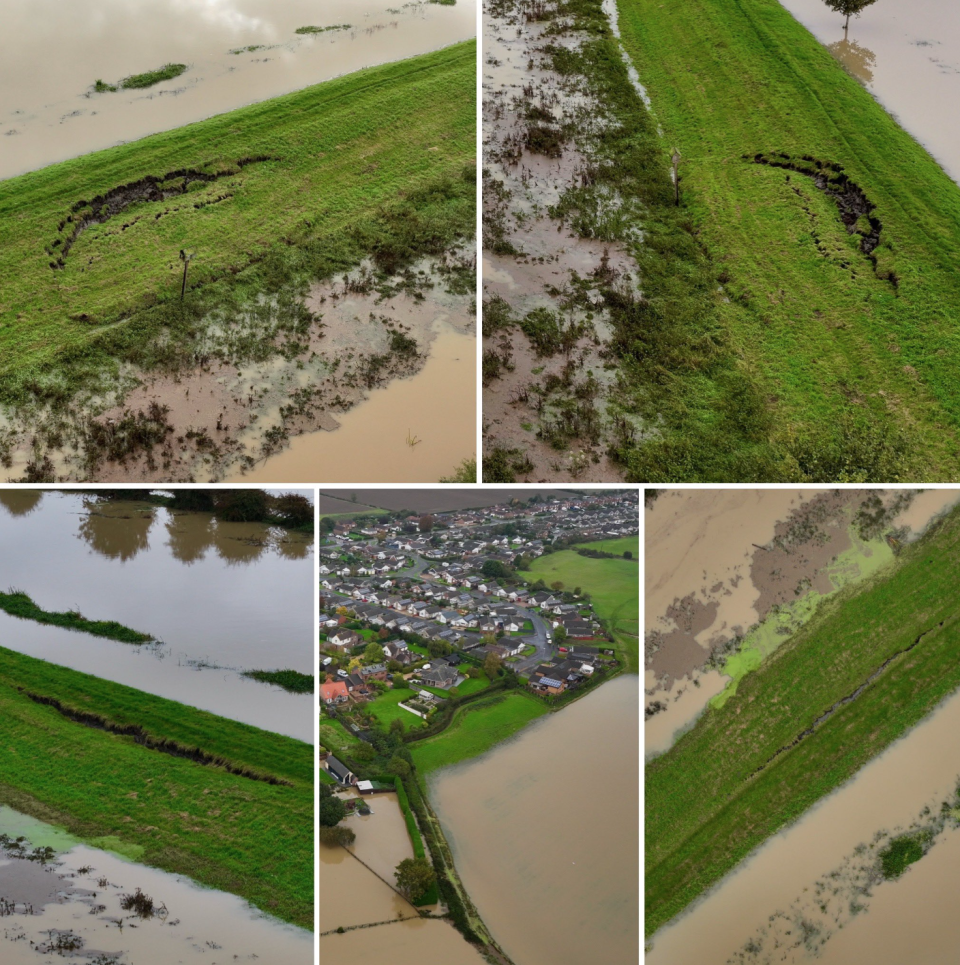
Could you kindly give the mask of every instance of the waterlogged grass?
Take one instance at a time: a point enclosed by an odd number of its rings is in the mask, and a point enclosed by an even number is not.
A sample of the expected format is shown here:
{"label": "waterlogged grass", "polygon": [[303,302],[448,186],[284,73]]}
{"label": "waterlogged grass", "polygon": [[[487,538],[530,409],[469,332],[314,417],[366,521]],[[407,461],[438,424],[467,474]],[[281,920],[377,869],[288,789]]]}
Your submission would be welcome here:
{"label": "waterlogged grass", "polygon": [[273,684],[293,693],[314,693],[314,680],[313,676],[290,670],[271,671],[255,670],[244,672],[243,676],[262,682]]}
{"label": "waterlogged grass", "polygon": [[170,80],[183,74],[188,68],[186,64],[168,63],[158,69],[128,76],[121,81],[119,86],[124,89],[141,89],[149,87],[166,80]]}
{"label": "waterlogged grass", "polygon": [[25,592],[12,589],[6,593],[0,592],[0,608],[12,616],[54,626],[133,644],[143,644],[156,640],[152,635],[134,630],[115,621],[89,620],[77,611],[58,612],[44,611]]}
{"label": "waterlogged grass", "polygon": [[[707,314],[679,320],[678,352],[663,368],[665,392],[672,393],[663,440],[626,454],[635,474],[649,480],[723,478],[754,478],[833,480],[956,479],[960,420],[960,340],[948,307],[960,301],[960,190],[929,156],[776,0],[695,0],[665,5],[658,0],[624,0],[617,5],[624,46],[652,100],[656,120],[662,127],[659,168],[665,182],[672,149],[679,149],[683,220],[690,243],[699,249],[714,279]],[[836,206],[803,174],[754,162],[755,155],[775,152],[837,164],[864,192],[882,226],[875,267],[841,223]],[[705,339],[733,361],[726,371],[741,382],[742,413],[728,408],[738,395],[724,388],[722,368],[702,366],[692,348]],[[659,258],[659,228],[654,228],[646,258]],[[690,288],[694,280],[678,276],[677,285]]]}
{"label": "waterlogged grass", "polygon": [[851,526],[848,531],[853,545],[824,569],[834,589],[824,595],[812,589],[800,598],[771,612],[765,620],[746,635],[737,651],[725,661],[721,671],[732,679],[723,690],[711,699],[710,705],[715,708],[721,708],[736,691],[740,680],[747,674],[759,668],[763,661],[767,658],[814,615],[822,602],[839,590],[855,581],[872,577],[895,559],[893,551],[884,538],[865,542],[858,537],[855,527]]}
{"label": "waterlogged grass", "polygon": [[881,870],[885,878],[889,879],[900,877],[909,865],[918,861],[925,855],[925,847],[929,844],[931,836],[929,831],[903,835],[892,840],[888,847],[880,852]]}
{"label": "waterlogged grass", "polygon": [[[292,331],[310,320],[295,304],[310,279],[331,277],[371,256],[380,271],[393,272],[421,257],[441,254],[459,239],[472,236],[475,219],[475,43],[462,43],[435,53],[360,72],[177,129],[0,182],[0,222],[6,227],[0,255],[0,401],[23,404],[38,400],[61,406],[81,388],[109,387],[123,362],[173,371],[196,362],[210,348],[203,334],[214,321],[227,328],[266,296],[284,292]],[[149,177],[164,179],[165,201],[135,200],[100,223],[89,222],[64,255],[78,218],[106,216],[102,205],[95,212],[89,202]],[[181,248],[192,252],[186,301],[180,303]],[[264,355],[260,342],[238,348],[238,358]],[[197,172],[188,185],[180,171]],[[120,204],[130,191],[112,197]]]}
{"label": "waterlogged grass", "polygon": [[[646,934],[670,920],[768,838],[803,814],[810,806],[843,783],[960,686],[960,614],[955,591],[960,575],[960,512],[954,511],[871,579],[849,586],[825,600],[815,616],[756,670],[742,678],[736,692],[721,709],[708,709],[692,730],[646,767]],[[891,661],[855,700],[837,707],[891,657]],[[832,707],[836,711],[794,746],[793,742]]]}
{"label": "waterlogged grass", "polygon": [[348,24],[338,24],[340,25],[318,26],[314,26],[310,25],[297,28],[294,32],[299,35],[306,35],[319,34],[333,31],[350,30],[352,25]]}
{"label": "waterlogged grass", "polygon": [[[9,750],[0,756],[0,801],[28,815],[61,826],[78,838],[241,896],[265,911],[309,929],[313,922],[313,752],[310,745],[0,648],[0,743]],[[66,707],[96,715],[114,726],[138,725],[153,736],[225,758],[231,764],[287,782],[276,786],[140,746],[133,738],[82,725],[27,697],[27,692],[58,701]]]}
{"label": "waterlogged grass", "polygon": [[468,704],[457,711],[450,725],[441,734],[409,745],[416,768],[421,775],[478,756],[514,734],[548,711],[544,704],[520,692],[512,692],[505,695],[498,695]]}

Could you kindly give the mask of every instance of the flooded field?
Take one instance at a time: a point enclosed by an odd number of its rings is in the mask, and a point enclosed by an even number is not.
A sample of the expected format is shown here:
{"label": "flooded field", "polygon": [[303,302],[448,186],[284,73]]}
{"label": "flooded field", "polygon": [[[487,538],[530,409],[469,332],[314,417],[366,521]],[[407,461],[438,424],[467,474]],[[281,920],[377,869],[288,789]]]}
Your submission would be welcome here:
{"label": "flooded field", "polygon": [[[86,0],[66,6],[49,0],[9,0],[3,7],[3,36],[0,40],[0,136],[6,137],[0,157],[0,179],[61,160],[172,128],[376,64],[405,59],[476,35],[476,0],[457,0],[455,5],[383,0],[329,0],[321,5],[302,0],[273,5],[265,0],[214,0],[199,5],[176,0],[133,4],[122,0]],[[185,64],[186,72],[148,88],[95,92],[97,79],[115,87],[121,79],[169,64]],[[316,32],[296,33],[303,27],[327,28]]]}
{"label": "flooded field", "polygon": [[610,965],[631,965],[638,960],[638,768],[637,723],[639,688],[636,676],[621,676],[559,712],[538,721],[478,759],[441,771],[432,782],[431,797],[454,853],[457,868],[467,890],[491,932],[516,965],[577,965],[598,960]]}
{"label": "flooded field", "polygon": [[[905,540],[920,534],[933,518],[960,500],[957,490],[887,492],[875,533],[868,518],[858,524],[858,512],[878,513],[877,507],[863,509],[869,493],[861,491],[776,490],[676,491],[663,493],[646,512],[646,700],[645,753],[661,753],[670,747],[677,734],[691,725],[711,700],[718,699],[733,677],[750,666],[742,652],[765,656],[813,614],[820,599],[848,582],[864,578],[893,558],[892,547],[882,539],[882,532],[895,531]],[[730,646],[742,639],[741,653],[725,664],[722,659]]]}
{"label": "flooded field", "polygon": [[54,828],[0,806],[0,860],[0,959],[7,965],[62,962],[65,958],[97,965],[160,965],[198,963],[271,961],[283,965],[309,965],[313,960],[313,935],[263,915],[236,896],[200,887],[186,878],[153,869],[81,843]]}
{"label": "flooded field", "polygon": [[[877,965],[937,965],[952,960],[960,943],[960,922],[955,913],[957,889],[960,885],[960,833],[954,816],[938,831],[942,803],[954,799],[960,775],[960,696],[954,694],[931,715],[793,825],[767,842],[681,917],[655,934],[645,959],[651,965],[764,965],[770,963],[844,965],[865,960]],[[931,850],[896,880],[883,880],[877,871],[878,853],[893,836],[929,826],[935,829]]]}
{"label": "flooded field", "polygon": [[160,643],[136,646],[14,618],[0,611],[0,643],[11,649],[306,741],[313,737],[313,695],[295,694],[240,676],[242,670],[290,669],[312,674],[313,602],[312,542],[307,536],[258,524],[222,523],[208,514],[173,511],[146,503],[96,500],[82,495],[7,490],[0,495],[0,588],[15,587],[28,593],[41,608],[53,611],[77,609],[90,619],[111,619],[153,635]]}
{"label": "flooded field", "polygon": [[[602,107],[577,79],[553,71],[546,48],[557,39],[549,33],[550,19],[503,4],[484,10],[483,119],[484,143],[484,392],[485,452],[508,452],[512,472],[524,480],[618,481],[623,475],[604,453],[616,427],[607,407],[617,380],[617,366],[609,351],[612,331],[604,292],[636,289],[636,267],[623,245],[589,240],[550,210],[568,190],[588,184],[595,161],[589,139],[605,120]],[[594,213],[598,223],[618,207],[618,200],[609,198],[610,209]],[[561,45],[576,50],[581,39],[567,32]]]}
{"label": "flooded field", "polygon": [[820,0],[781,0],[782,4],[823,43],[827,46],[848,71],[858,78],[916,139],[921,142],[954,180],[960,181],[960,131],[953,121],[957,104],[960,100],[960,21],[951,5],[943,0],[917,0],[909,5],[880,3],[866,9],[860,18],[852,18],[849,31],[845,37],[842,16],[829,10]]}

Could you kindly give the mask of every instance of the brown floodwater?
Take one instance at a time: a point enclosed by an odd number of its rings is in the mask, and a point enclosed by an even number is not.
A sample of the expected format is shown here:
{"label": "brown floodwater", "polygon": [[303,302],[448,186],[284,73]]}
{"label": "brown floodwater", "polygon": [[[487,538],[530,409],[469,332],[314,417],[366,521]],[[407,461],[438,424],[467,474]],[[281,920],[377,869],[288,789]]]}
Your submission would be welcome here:
{"label": "brown floodwater", "polygon": [[366,816],[358,814],[349,817],[347,825],[356,833],[356,842],[348,849],[377,874],[388,881],[392,881],[395,869],[402,860],[415,857],[406,824],[395,793],[380,793],[366,797],[366,801],[372,813]]}
{"label": "brown floodwater", "polygon": [[[82,845],[62,832],[4,807],[0,807],[0,831],[13,837],[24,835],[32,847],[50,846],[59,852],[53,862],[43,865],[0,853],[0,896],[12,905],[1,904],[0,959],[5,965],[53,965],[66,959],[115,965],[158,965],[265,961],[282,965],[310,965],[313,961],[313,934],[268,917],[235,895],[199,886],[189,879],[122,859],[113,853]],[[138,889],[153,899],[158,913],[148,919],[121,908],[121,897]],[[75,950],[56,951],[49,948],[60,934]]]}
{"label": "brown floodwater", "polygon": [[416,918],[384,926],[355,930],[342,934],[334,934],[319,938],[320,959],[322,963],[339,962],[345,965],[383,965],[386,961],[393,965],[483,965],[484,959],[449,923],[437,919],[427,920]]}
{"label": "brown floodwater", "polygon": [[848,35],[844,35],[843,16],[829,10],[821,0],[781,0],[782,4],[824,44],[850,72],[860,79],[902,126],[924,145],[952,178],[960,182],[960,126],[955,123],[956,107],[960,100],[960,19],[951,0],[913,0],[909,4],[881,2],[866,9],[861,17],[852,19]]}
{"label": "brown floodwater", "polygon": [[443,477],[452,475],[463,460],[474,458],[476,451],[476,335],[445,327],[434,336],[427,361],[416,374],[390,382],[386,387],[370,391],[370,397],[336,418],[335,431],[314,431],[294,437],[287,448],[259,463],[253,469],[234,476],[234,481],[259,482],[282,480],[286,482],[381,482],[387,478],[395,482],[437,482]]}
{"label": "brown floodwater", "polygon": [[[0,136],[4,137],[0,161],[0,179],[71,157],[166,130],[363,68],[421,54],[476,35],[476,0],[459,0],[452,6],[402,0],[285,0],[206,0],[194,4],[183,0],[80,0],[66,4],[52,0],[5,0],[0,13]],[[169,62],[187,64],[189,69],[176,78],[145,89],[94,94],[91,87],[98,78],[112,84],[129,75],[155,69]],[[326,27],[346,24],[351,28],[310,35],[296,35],[297,27]]]}
{"label": "brown floodwater", "polygon": [[306,741],[313,739],[313,699],[311,694],[296,694],[240,676],[240,670],[290,669],[313,674],[313,541],[307,536],[257,524],[221,523],[208,514],[173,511],[141,502],[102,502],[75,493],[7,491],[0,497],[0,588],[15,587],[28,593],[41,608],[53,611],[77,609],[90,619],[111,619],[155,636],[158,644],[137,646],[17,619],[0,611],[0,645],[33,656]]}
{"label": "brown floodwater", "polygon": [[[800,965],[815,961],[829,965],[869,962],[873,965],[941,965],[955,960],[960,941],[960,918],[955,914],[960,875],[960,831],[947,827],[928,854],[896,881],[883,881],[857,900],[866,910],[851,916],[848,901],[826,898],[826,913],[818,905],[838,886],[844,900],[842,869],[861,844],[869,850],[877,832],[895,833],[908,829],[928,805],[936,812],[942,800],[952,798],[960,769],[960,695],[954,695],[892,747],[861,769],[854,778],[810,810],[803,818],[765,843],[682,916],[656,933],[646,957],[647,965],[726,965],[751,940],[762,951],[735,961],[747,963],[774,961]],[[819,955],[814,959],[803,949],[791,948],[801,920],[818,929]]]}
{"label": "brown floodwater", "polygon": [[633,965],[639,957],[639,736],[639,681],[628,674],[612,681],[555,714],[544,717],[481,757],[440,771],[431,781],[431,798],[452,848],[462,881],[492,934],[516,965],[578,965],[595,960],[610,965]]}

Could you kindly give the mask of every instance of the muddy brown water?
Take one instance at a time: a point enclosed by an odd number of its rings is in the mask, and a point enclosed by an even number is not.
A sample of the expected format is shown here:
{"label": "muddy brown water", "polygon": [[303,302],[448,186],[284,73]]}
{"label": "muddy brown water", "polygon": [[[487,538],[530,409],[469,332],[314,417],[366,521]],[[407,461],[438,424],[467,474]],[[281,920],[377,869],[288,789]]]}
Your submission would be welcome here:
{"label": "muddy brown water", "polygon": [[[736,960],[747,963],[774,961],[798,965],[815,962],[836,965],[870,961],[873,965],[939,965],[954,960],[960,943],[960,919],[956,914],[956,896],[960,881],[960,830],[946,829],[930,851],[899,880],[880,882],[862,902],[867,910],[854,916],[842,910],[840,929],[828,916],[818,912],[815,885],[836,870],[859,845],[868,845],[878,831],[906,830],[927,805],[938,809],[940,801],[952,796],[960,769],[960,695],[953,695],[920,724],[792,826],[769,840],[680,918],[656,932],[645,960],[651,965],[725,965],[752,939],[764,948],[764,954]],[[802,949],[787,950],[789,943],[780,932],[781,947],[772,957],[771,916],[792,910],[821,931],[819,938],[827,938],[815,959]]]}
{"label": "muddy brown water", "polygon": [[[441,512],[455,512],[506,504],[515,499],[526,501],[537,495],[545,499],[567,499],[573,492],[556,489],[517,489],[486,486],[482,489],[449,488],[445,487],[429,490],[396,490],[366,489],[355,492],[360,503],[393,511],[406,509],[420,513]],[[328,493],[319,492],[321,513],[352,512],[354,504],[350,498],[355,494],[349,489],[342,489]],[[341,497],[334,503],[323,503],[325,497],[332,498],[337,495]]]}
{"label": "muddy brown water", "polygon": [[295,694],[242,677],[239,669],[288,669],[313,673],[313,550],[310,538],[257,524],[220,523],[207,514],[173,512],[143,502],[101,502],[80,495],[48,492],[43,495],[5,492],[0,507],[0,588],[15,587],[28,593],[43,610],[62,611],[75,608],[91,619],[111,619],[158,637],[159,645],[135,646],[14,618],[0,611],[0,645],[37,657],[306,741],[313,738],[313,696]]}
{"label": "muddy brown water", "polygon": [[431,798],[452,848],[463,883],[492,934],[517,965],[577,965],[598,960],[610,965],[634,965],[639,955],[638,904],[639,682],[636,676],[621,676],[557,713],[546,716],[477,759],[441,771],[431,780]]}
{"label": "muddy brown water", "polygon": [[[167,0],[135,4],[122,0],[84,0],[66,5],[52,0],[6,0],[0,18],[0,72],[0,179],[61,160],[179,126],[359,69],[420,54],[476,36],[476,0],[459,0],[452,6],[402,0],[289,0],[281,4],[260,0],[208,0],[202,3]],[[187,64],[189,69],[178,77],[146,89],[94,94],[91,87],[98,78],[113,84],[127,76],[157,68],[169,62]],[[350,24],[351,28],[312,35],[296,35],[298,27]]]}
{"label": "muddy brown water", "polygon": [[[111,853],[84,845],[50,827],[0,806],[0,831],[14,837],[24,834],[34,847],[49,844],[60,852],[53,862],[44,866],[0,855],[0,896],[13,904],[13,913],[4,914],[0,928],[0,961],[7,965],[50,965],[69,959],[86,962],[99,959],[112,965],[156,965],[266,961],[286,965],[310,965],[313,960],[313,934],[264,915],[236,896],[199,886],[187,878],[125,860]],[[153,899],[157,909],[164,905],[166,911],[144,920],[121,908],[121,895],[133,893],[137,887]],[[77,936],[83,945],[74,952],[46,952],[44,948],[58,932]]]}
{"label": "muddy brown water", "polygon": [[878,3],[866,9],[861,17],[852,19],[848,35],[844,36],[843,17],[829,10],[821,0],[781,0],[782,4],[826,46],[849,71],[861,80],[888,111],[918,140],[924,145],[953,179],[960,182],[960,128],[955,122],[956,106],[960,100],[960,18],[950,0],[914,0],[910,4]]}

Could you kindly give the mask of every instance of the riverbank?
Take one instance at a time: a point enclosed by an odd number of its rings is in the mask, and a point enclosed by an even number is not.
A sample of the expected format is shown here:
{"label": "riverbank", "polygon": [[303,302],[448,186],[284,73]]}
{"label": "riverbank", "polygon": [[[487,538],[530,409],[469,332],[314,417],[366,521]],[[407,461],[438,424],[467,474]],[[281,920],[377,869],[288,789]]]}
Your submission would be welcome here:
{"label": "riverbank", "polygon": [[953,508],[915,542],[903,545],[896,560],[862,583],[844,588],[823,601],[813,618],[738,683],[736,691],[721,705],[709,708],[693,728],[646,768],[647,935],[656,931],[772,835],[788,825],[892,743],[960,685],[956,654],[960,641],[952,590],[957,578],[960,512]]}
{"label": "riverbank", "polygon": [[[417,58],[364,71],[181,128],[0,182],[0,217],[14,226],[0,265],[9,281],[0,318],[0,351],[4,355],[0,454],[5,465],[29,480],[140,478],[214,478],[282,447],[289,435],[323,423],[325,410],[350,408],[369,389],[423,365],[417,344],[384,319],[387,348],[337,345],[337,359],[325,355],[323,307],[307,305],[310,286],[368,264],[353,282],[356,291],[424,294],[435,282],[414,266],[424,258],[450,290],[469,290],[473,283],[472,256],[458,249],[473,234],[475,205],[474,116],[475,42],[466,42]],[[138,408],[125,406],[125,397],[139,387],[147,394]],[[256,422],[276,406],[278,419]]]}
{"label": "riverbank", "polygon": [[[618,5],[623,46],[638,73],[662,132],[660,169],[667,172],[671,151],[678,150],[681,206],[690,238],[702,251],[715,281],[709,317],[742,376],[758,442],[757,460],[745,463],[739,443],[713,464],[688,445],[699,434],[716,451],[723,406],[705,406],[647,448],[661,454],[660,475],[645,474],[645,479],[728,479],[731,461],[741,461],[741,478],[788,480],[942,480],[956,477],[960,415],[956,347],[943,308],[960,298],[960,281],[954,268],[960,253],[960,189],[853,77],[775,0],[697,0],[668,11],[651,0]],[[658,468],[640,449],[634,469]],[[695,376],[709,397],[718,382]]]}
{"label": "riverbank", "polygon": [[311,930],[313,926],[313,754],[311,745],[0,648],[0,738],[17,752],[0,760],[0,803],[62,828],[91,845],[103,847],[157,868],[187,875],[199,883],[239,895],[273,916]]}

